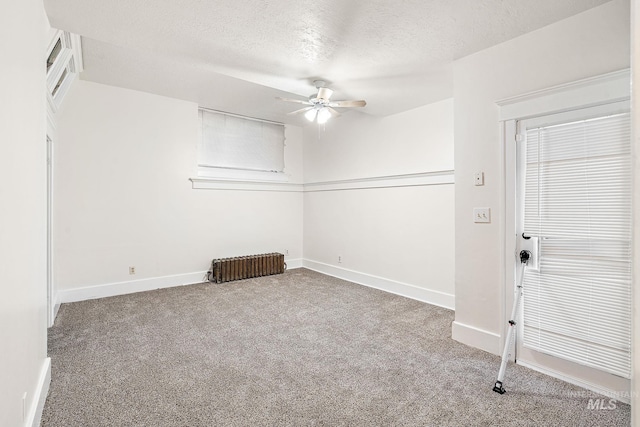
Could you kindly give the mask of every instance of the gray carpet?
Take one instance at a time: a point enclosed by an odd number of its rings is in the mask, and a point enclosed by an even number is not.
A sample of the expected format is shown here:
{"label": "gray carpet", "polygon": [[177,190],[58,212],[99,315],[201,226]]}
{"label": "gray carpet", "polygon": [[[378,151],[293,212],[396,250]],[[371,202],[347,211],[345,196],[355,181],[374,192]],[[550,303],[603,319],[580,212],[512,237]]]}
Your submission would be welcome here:
{"label": "gray carpet", "polygon": [[43,416],[43,426],[436,426],[626,426],[630,424],[630,406],[618,402],[615,409],[588,409],[590,392],[512,364],[508,366],[505,396],[491,391],[500,362],[499,357],[460,344],[449,338],[453,316],[451,311],[336,279],[300,268],[281,275],[221,284],[199,284],[63,305],[49,334],[49,349],[52,360],[52,381]]}

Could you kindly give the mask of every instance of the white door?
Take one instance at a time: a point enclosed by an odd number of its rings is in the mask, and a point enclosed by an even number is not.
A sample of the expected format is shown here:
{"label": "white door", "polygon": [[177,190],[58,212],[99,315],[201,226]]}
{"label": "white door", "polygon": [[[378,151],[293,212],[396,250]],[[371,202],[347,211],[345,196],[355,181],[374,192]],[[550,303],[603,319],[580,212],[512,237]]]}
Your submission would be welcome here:
{"label": "white door", "polygon": [[[534,260],[527,270],[524,280],[524,291],[516,341],[516,362],[554,375],[597,391],[611,390],[624,392],[629,390],[631,330],[631,153],[630,120],[627,103],[617,103],[517,122],[516,250],[529,249],[534,253]],[[520,261],[516,259],[516,268],[521,271]]]}

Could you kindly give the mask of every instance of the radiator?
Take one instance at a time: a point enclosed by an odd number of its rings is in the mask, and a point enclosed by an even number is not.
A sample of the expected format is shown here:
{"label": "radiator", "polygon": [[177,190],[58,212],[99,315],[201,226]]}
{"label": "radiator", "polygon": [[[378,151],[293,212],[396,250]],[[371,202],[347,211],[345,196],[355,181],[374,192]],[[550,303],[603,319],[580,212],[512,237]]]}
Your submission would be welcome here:
{"label": "radiator", "polygon": [[284,273],[287,264],[284,261],[284,255],[279,253],[269,253],[256,255],[237,257],[218,259],[213,259],[210,270],[208,273],[208,280],[215,283],[219,283],[250,278],[278,274]]}

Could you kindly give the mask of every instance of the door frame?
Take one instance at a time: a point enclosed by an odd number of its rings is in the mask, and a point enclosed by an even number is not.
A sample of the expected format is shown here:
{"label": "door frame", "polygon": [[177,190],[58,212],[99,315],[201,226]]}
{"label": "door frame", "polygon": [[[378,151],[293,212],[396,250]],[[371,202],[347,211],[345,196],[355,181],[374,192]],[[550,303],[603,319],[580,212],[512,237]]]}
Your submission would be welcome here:
{"label": "door frame", "polygon": [[55,113],[48,104],[47,111],[47,127],[45,143],[46,143],[46,161],[45,165],[46,187],[46,275],[47,302],[46,309],[47,327],[52,327],[60,305],[57,300],[57,291],[55,286],[54,265],[54,234],[53,230],[54,218],[54,158],[55,144],[57,137]]}
{"label": "door frame", "polygon": [[47,152],[47,223],[46,227],[47,241],[47,265],[46,269],[47,295],[47,323],[48,327],[53,326],[56,312],[56,301],[53,280],[53,151],[54,147],[52,138],[48,135],[46,136]]}

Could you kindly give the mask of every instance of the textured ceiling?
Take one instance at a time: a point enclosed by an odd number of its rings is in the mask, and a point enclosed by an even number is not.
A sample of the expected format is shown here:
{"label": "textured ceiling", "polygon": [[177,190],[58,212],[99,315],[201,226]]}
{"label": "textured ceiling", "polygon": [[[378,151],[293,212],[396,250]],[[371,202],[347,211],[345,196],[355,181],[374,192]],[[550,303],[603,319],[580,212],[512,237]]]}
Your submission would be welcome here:
{"label": "textured ceiling", "polygon": [[315,92],[311,81],[317,78],[325,79],[335,91],[332,99],[366,99],[368,103],[362,112],[378,115],[392,114],[452,96],[452,61],[607,2],[603,0],[330,0],[323,1],[257,0],[44,0],[51,26],[82,35],[85,65],[83,79],[130,88],[197,102],[202,106],[281,121],[292,121],[283,114],[296,109],[297,105],[274,101],[274,96],[305,97]]}

